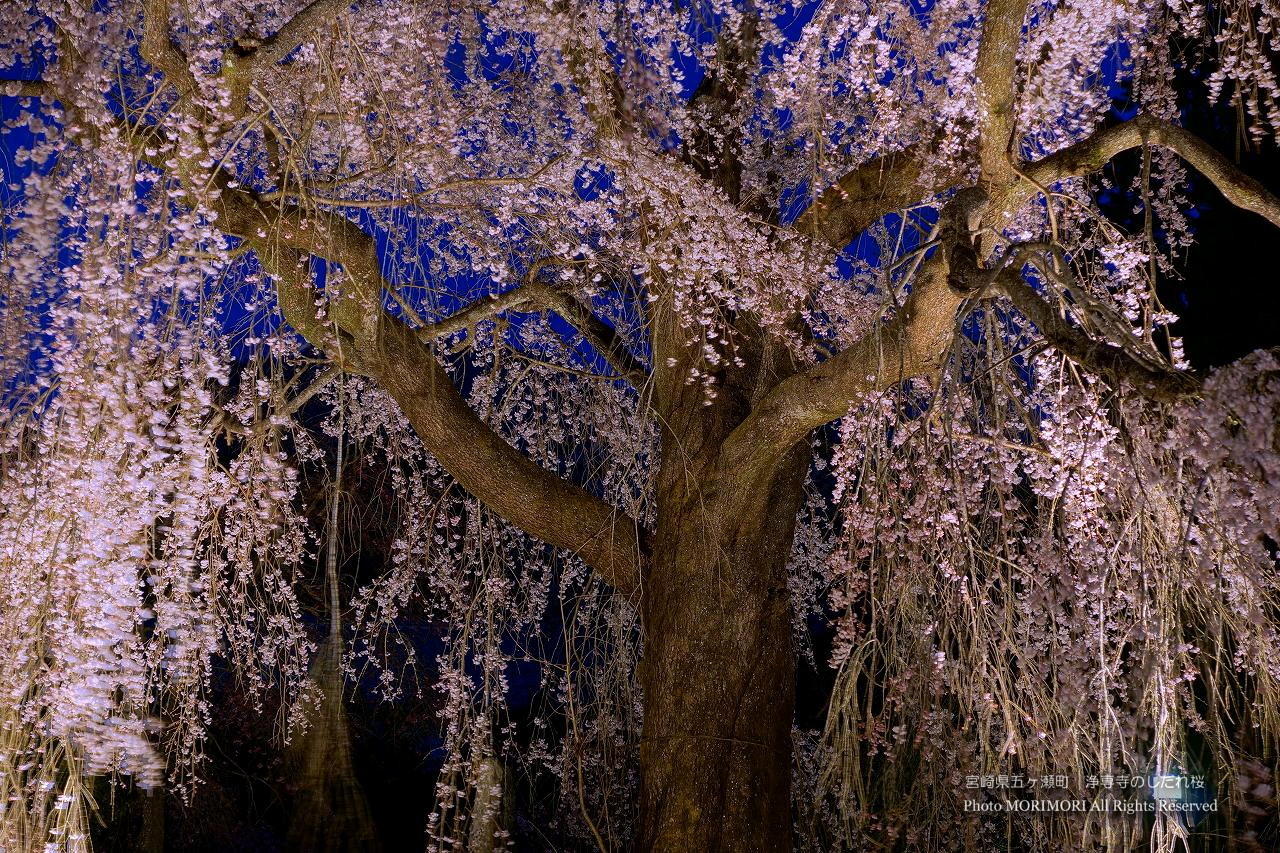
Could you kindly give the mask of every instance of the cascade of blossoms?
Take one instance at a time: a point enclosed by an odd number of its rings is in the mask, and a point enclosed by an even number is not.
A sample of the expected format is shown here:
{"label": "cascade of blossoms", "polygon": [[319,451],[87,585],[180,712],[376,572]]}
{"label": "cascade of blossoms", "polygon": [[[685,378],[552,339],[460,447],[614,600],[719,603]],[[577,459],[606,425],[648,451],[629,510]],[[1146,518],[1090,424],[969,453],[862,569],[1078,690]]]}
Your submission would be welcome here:
{"label": "cascade of blossoms", "polygon": [[[108,166],[68,148],[56,152],[59,169],[28,177],[23,191],[31,201],[14,218],[21,229],[5,255],[5,274],[13,284],[5,325],[30,351],[17,366],[7,359],[0,506],[0,632],[6,651],[0,671],[0,841],[5,849],[85,850],[92,804],[83,777],[109,775],[148,789],[189,786],[201,762],[213,655],[236,660],[255,689],[300,683],[309,646],[293,595],[293,567],[307,549],[308,537],[291,505],[297,478],[281,450],[278,425],[256,429],[230,465],[220,463],[216,446],[229,422],[216,405],[227,395],[231,363],[223,331],[221,295],[208,287],[229,268],[228,246],[206,208],[187,209],[181,188],[166,185],[161,173],[136,162],[99,102],[66,107],[59,117],[68,136],[95,137]],[[53,157],[48,147],[32,156]]]}
{"label": "cascade of blossoms", "polygon": [[[1034,385],[1007,367],[978,379],[954,377],[930,395],[923,413],[904,415],[904,399],[890,394],[866,400],[843,421],[836,467],[846,542],[828,561],[839,620],[837,708],[828,722],[824,792],[864,803],[861,813],[826,812],[827,831],[838,836],[866,830],[962,848],[995,829],[964,811],[965,778],[1000,773],[1081,779],[1101,768],[1129,768],[1142,776],[1187,770],[1190,731],[1208,744],[1203,763],[1235,761],[1240,748],[1218,709],[1204,713],[1203,688],[1270,749],[1280,732],[1273,604],[1280,580],[1271,544],[1280,530],[1274,502],[1280,359],[1263,351],[1212,377],[1202,401],[1157,409],[1071,375],[1056,355],[1047,351],[1034,359]],[[1141,836],[1141,818],[1059,818],[1097,843],[1122,846]],[[864,705],[851,688],[871,668],[884,670],[883,705]],[[1186,836],[1176,817],[1162,815],[1153,831],[1164,845]],[[1221,792],[1242,805],[1253,784]],[[913,771],[904,777],[894,771],[909,755]]]}

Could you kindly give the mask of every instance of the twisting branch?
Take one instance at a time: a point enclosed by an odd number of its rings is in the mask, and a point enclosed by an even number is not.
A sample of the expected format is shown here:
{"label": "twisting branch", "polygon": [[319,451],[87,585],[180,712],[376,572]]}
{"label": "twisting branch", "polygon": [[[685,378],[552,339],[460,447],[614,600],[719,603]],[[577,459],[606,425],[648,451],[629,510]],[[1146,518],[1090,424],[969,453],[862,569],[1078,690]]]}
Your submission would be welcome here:
{"label": "twisting branch", "polygon": [[[1080,176],[1099,170],[1118,154],[1145,144],[1158,145],[1174,152],[1211,181],[1229,201],[1240,208],[1254,212],[1280,227],[1280,200],[1256,180],[1244,173],[1213,147],[1187,130],[1146,115],[1141,115],[1124,123],[1099,131],[1087,139],[1029,165],[1023,170],[1029,178],[1045,186],[1069,177]],[[1004,206],[1010,210],[1031,196],[1034,190],[1026,186],[1015,186],[1010,189],[1010,202]]]}
{"label": "twisting branch", "polygon": [[957,193],[941,212],[937,233],[938,246],[933,255],[921,263],[912,290],[891,322],[876,326],[850,348],[775,385],[723,444],[718,465],[728,472],[753,460],[778,460],[813,429],[843,416],[857,395],[887,389],[911,377],[935,375],[942,369],[954,337],[957,315],[964,301],[979,294],[981,282],[970,235],[988,204],[987,194],[973,186]]}
{"label": "twisting branch", "polygon": [[303,8],[272,35],[258,43],[242,39],[238,44],[239,51],[251,72],[278,63],[311,38],[324,24],[333,20],[343,11],[359,4],[360,0],[315,0]]}
{"label": "twisting branch", "polygon": [[920,182],[926,149],[922,143],[901,151],[872,160],[846,174],[833,186],[824,191],[795,222],[793,227],[838,250],[843,248],[876,220],[890,212],[907,207],[936,191],[946,188],[962,176],[959,170],[940,175],[936,187],[921,187]]}
{"label": "twisting branch", "polygon": [[[1124,381],[1155,399],[1172,399],[1196,392],[1200,384],[1195,377],[1146,365],[1122,348],[1110,343],[1095,341],[1059,316],[1020,277],[1021,262],[993,271],[982,269],[971,239],[992,207],[984,190],[970,187],[956,194],[940,215],[937,251],[920,266],[919,274],[905,303],[891,322],[875,328],[856,343],[835,356],[776,384],[723,443],[717,467],[722,471],[754,470],[768,478],[779,460],[812,430],[844,415],[852,401],[864,393],[888,389],[909,378],[936,375],[944,366],[955,334],[957,317],[967,301],[995,293],[1006,295],[1034,322],[1050,343],[1086,367],[1117,381]],[[1027,183],[1015,176],[1014,183]]]}
{"label": "twisting branch", "polygon": [[[966,178],[967,164],[955,163],[939,170],[930,186],[921,186],[922,164],[928,161],[930,141],[926,139],[900,152],[885,155],[854,169],[823,193],[796,222],[794,227],[840,250],[879,217],[952,187]],[[983,187],[990,192],[1013,181],[1014,112],[1017,81],[1016,59],[1029,0],[990,0],[986,9],[977,60],[979,157]]]}
{"label": "twisting branch", "polygon": [[[840,416],[856,394],[890,386],[903,379],[937,370],[964,294],[986,286],[1009,297],[1055,347],[1088,368],[1117,381],[1123,381],[1156,399],[1170,399],[1197,392],[1200,380],[1189,374],[1161,370],[1142,363],[1121,347],[1093,339],[1061,317],[1022,280],[1017,270],[1005,269],[994,275],[979,268],[977,256],[963,242],[953,242],[945,262],[940,253],[926,264],[900,316],[844,352],[776,386],[742,426],[727,440],[721,456],[725,465],[739,463],[755,454],[772,454],[775,459],[811,429]],[[1041,188],[1062,179],[1098,170],[1120,152],[1149,143],[1171,149],[1211,180],[1229,201],[1280,226],[1280,200],[1193,133],[1142,115],[1022,168],[1022,176],[1014,172],[1005,147],[998,152],[1010,173],[993,189],[991,203],[982,207],[981,219],[1013,211]],[[837,246],[876,209],[876,192],[883,184],[878,171],[863,167],[823,196],[801,223]],[[990,83],[987,97],[1012,96],[1013,76]],[[996,21],[993,33],[1014,38],[1017,33],[1007,19]],[[903,161],[898,176],[911,176],[914,158]],[[896,182],[897,192],[918,197],[919,189],[912,192]],[[989,55],[1004,55],[992,46]],[[944,276],[938,266],[950,264]],[[984,163],[984,178],[992,177]],[[849,217],[844,226],[837,217]]]}
{"label": "twisting branch", "polygon": [[503,312],[526,307],[554,311],[578,331],[592,348],[601,355],[615,372],[639,388],[647,381],[648,373],[643,364],[632,355],[626,344],[612,327],[599,318],[589,307],[572,295],[535,279],[550,262],[541,259],[524,275],[524,282],[510,290],[488,299],[477,300],[456,313],[437,321],[421,325],[418,329],[419,338],[425,343],[463,331],[473,331],[476,324]]}
{"label": "twisting branch", "polygon": [[[260,208],[249,194],[232,189],[224,192],[225,228],[249,241],[276,282],[279,301],[291,325],[305,335],[325,325],[314,319],[315,292],[299,259],[313,254],[342,264],[358,295],[355,299],[338,298],[333,314],[344,340],[343,353],[351,350],[356,368],[372,377],[396,400],[422,442],[459,484],[504,518],[541,540],[576,553],[622,594],[631,595],[640,588],[643,539],[637,523],[596,496],[545,469],[516,450],[472,410],[416,330],[385,312],[368,298],[382,285],[358,281],[376,255],[373,239],[348,222],[350,230],[336,223],[313,223],[306,229],[295,229],[289,224],[292,212]],[[256,224],[263,219],[283,222],[269,234]]]}

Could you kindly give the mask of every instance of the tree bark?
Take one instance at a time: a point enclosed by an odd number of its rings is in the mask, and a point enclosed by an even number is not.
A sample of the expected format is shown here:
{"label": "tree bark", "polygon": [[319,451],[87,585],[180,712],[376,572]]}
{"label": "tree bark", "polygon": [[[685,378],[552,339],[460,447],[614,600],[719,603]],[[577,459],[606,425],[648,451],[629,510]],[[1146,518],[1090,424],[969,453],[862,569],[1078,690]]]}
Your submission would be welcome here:
{"label": "tree bark", "polygon": [[767,490],[758,490],[745,505],[741,494],[720,498],[734,483],[688,487],[688,470],[676,463],[664,464],[655,550],[644,594],[645,654],[639,673],[646,701],[641,755],[640,851],[773,851],[792,849],[790,780],[795,678],[786,572],[807,458],[793,451]]}

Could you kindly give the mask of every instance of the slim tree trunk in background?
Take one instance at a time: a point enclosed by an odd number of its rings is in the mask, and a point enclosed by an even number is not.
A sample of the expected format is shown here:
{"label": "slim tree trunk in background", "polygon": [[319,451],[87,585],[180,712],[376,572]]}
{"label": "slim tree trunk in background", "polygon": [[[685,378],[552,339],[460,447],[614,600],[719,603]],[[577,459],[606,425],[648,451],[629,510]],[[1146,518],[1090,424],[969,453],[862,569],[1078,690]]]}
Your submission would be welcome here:
{"label": "slim tree trunk in background", "polygon": [[354,771],[340,664],[340,646],[326,640],[318,655],[312,676],[320,687],[321,704],[315,717],[309,720],[309,728],[294,745],[296,793],[289,830],[289,849],[319,853],[352,853],[378,850],[378,844],[373,820],[364,795]]}
{"label": "slim tree trunk in background", "polygon": [[163,788],[141,792],[142,822],[138,839],[138,853],[163,853],[165,846],[165,798]]}
{"label": "slim tree trunk in background", "polygon": [[497,834],[503,830],[505,821],[506,783],[504,768],[501,758],[494,754],[479,759],[481,767],[475,782],[476,791],[471,807],[471,821],[467,834],[467,853],[492,853],[499,848]]}
{"label": "slim tree trunk in background", "polygon": [[325,574],[328,597],[329,633],[313,665],[312,678],[319,687],[321,705],[315,718],[309,720],[309,727],[295,746],[298,763],[297,781],[299,785],[289,832],[291,849],[331,853],[353,853],[378,849],[375,825],[353,767],[349,727],[344,698],[345,679],[342,670],[342,625],[339,595],[338,551],[339,545],[338,529],[342,472],[344,461],[344,438],[339,435],[335,467],[336,474],[329,505]]}

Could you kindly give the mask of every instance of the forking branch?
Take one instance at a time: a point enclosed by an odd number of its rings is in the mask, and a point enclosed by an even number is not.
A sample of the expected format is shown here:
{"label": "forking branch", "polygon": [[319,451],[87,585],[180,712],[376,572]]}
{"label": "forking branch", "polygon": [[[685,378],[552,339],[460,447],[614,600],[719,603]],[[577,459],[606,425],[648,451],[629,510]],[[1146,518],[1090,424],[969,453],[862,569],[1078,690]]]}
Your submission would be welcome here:
{"label": "forking branch", "polygon": [[[644,547],[639,525],[603,500],[547,470],[515,449],[471,409],[429,347],[423,344],[417,331],[382,309],[381,296],[386,283],[374,238],[339,214],[303,210],[263,200],[243,188],[233,187],[226,172],[217,172],[212,183],[221,228],[249,243],[275,282],[278,302],[289,324],[315,346],[334,353],[330,322],[344,341],[339,349],[351,362],[339,366],[375,377],[399,404],[423,443],[454,478],[486,505],[533,536],[578,555],[623,595],[638,592]],[[149,4],[148,14],[146,58],[167,74],[170,69],[184,82],[186,65],[167,37],[167,4],[162,1]],[[307,258],[316,256],[341,265],[345,292],[331,302],[328,321],[317,319]],[[291,38],[304,38],[314,29],[308,19],[290,29]],[[179,84],[179,97],[184,100],[192,89]],[[307,9],[321,11],[327,4],[321,0]]]}

